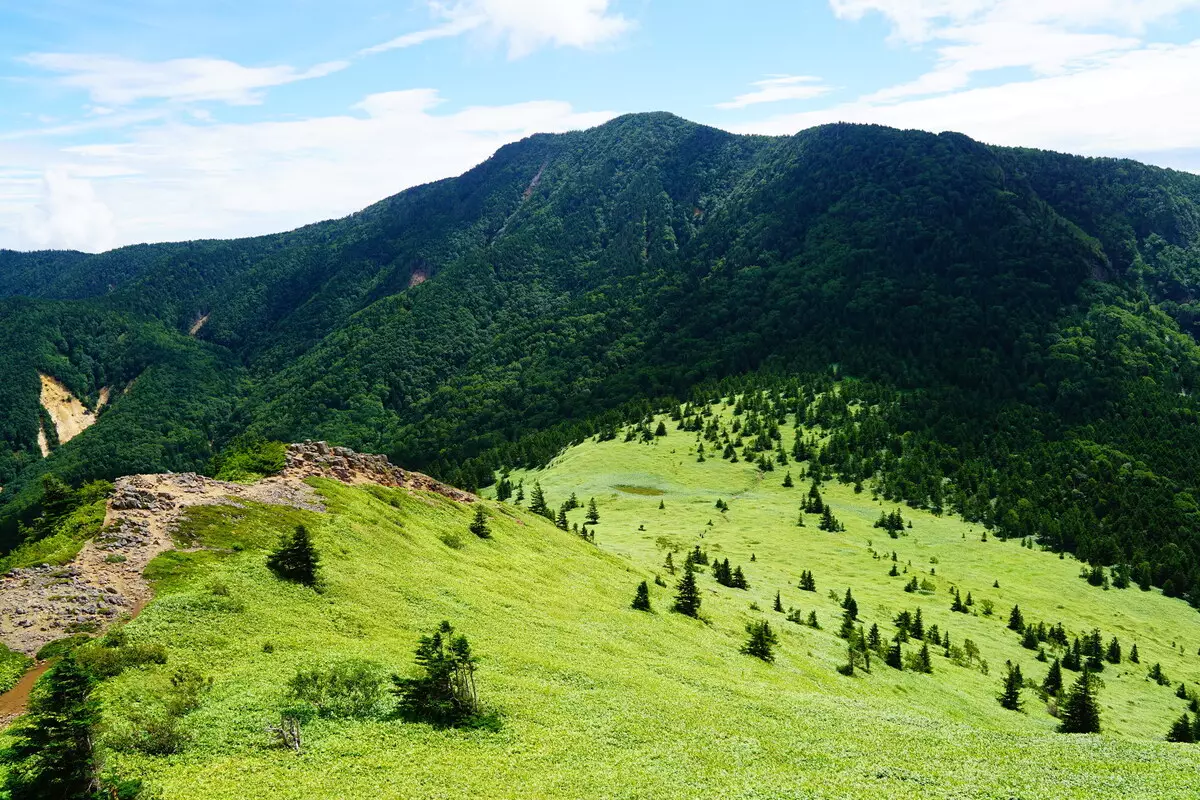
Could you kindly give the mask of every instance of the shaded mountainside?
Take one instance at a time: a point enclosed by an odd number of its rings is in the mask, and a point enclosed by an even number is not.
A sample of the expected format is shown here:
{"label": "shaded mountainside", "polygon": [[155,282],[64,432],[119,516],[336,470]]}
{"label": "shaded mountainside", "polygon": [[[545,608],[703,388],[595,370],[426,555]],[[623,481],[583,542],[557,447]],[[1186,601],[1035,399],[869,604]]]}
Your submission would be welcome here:
{"label": "shaded mountainside", "polygon": [[[590,131],[530,137],[460,177],[412,189],[344,219],[258,239],[138,246],[99,255],[0,253],[0,433],[3,536],[15,542],[17,518],[37,514],[36,476],[48,468],[75,482],[148,469],[199,469],[238,433],[284,440],[316,437],[389,456],[468,487],[490,483],[496,468],[540,464],[570,441],[612,423],[611,413],[641,415],[658,397],[686,397],[697,385],[752,373],[857,376],[880,406],[878,429],[869,437],[847,418],[841,477],[877,481],[913,505],[951,509],[1009,535],[1036,535],[1106,564],[1146,562],[1157,584],[1200,602],[1199,434],[1196,427],[1196,286],[1200,279],[1200,178],[1126,162],[984,146],[963,136],[833,124],[785,138],[740,137],[656,113],[624,117]],[[43,461],[37,450],[37,371],[55,376],[87,403],[106,385],[115,397],[94,426]]]}

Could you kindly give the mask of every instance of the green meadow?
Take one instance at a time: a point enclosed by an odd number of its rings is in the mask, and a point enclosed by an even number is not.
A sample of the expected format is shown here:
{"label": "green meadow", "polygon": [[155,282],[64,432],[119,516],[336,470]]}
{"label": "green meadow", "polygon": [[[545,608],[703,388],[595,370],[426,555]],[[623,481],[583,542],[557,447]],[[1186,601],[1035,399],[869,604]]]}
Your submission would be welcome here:
{"label": "green meadow", "polygon": [[[330,510],[326,515],[254,505],[194,510],[180,540],[206,549],[166,554],[150,565],[159,595],[126,629],[129,639],[165,645],[167,664],[131,669],[100,685],[107,773],[140,780],[163,798],[1099,798],[1183,798],[1200,792],[1200,745],[1166,743],[1163,736],[1187,705],[1174,693],[1179,681],[1200,689],[1200,616],[1183,602],[1133,588],[1103,590],[1080,579],[1078,561],[987,537],[979,527],[903,507],[912,527],[896,540],[872,524],[890,506],[831,480],[821,491],[846,531],[820,532],[815,514],[796,525],[808,482],[782,487],[786,466],[763,474],[751,465],[695,456],[696,437],[668,425],[668,434],[651,442],[591,441],[569,449],[544,470],[511,475],[529,492],[537,480],[554,509],[573,492],[584,506],[594,496],[600,513],[594,545],[513,504],[485,500],[492,538],[480,539],[467,532],[473,510],[435,495],[314,481]],[[383,708],[370,719],[315,719],[304,726],[302,753],[274,746],[265,729],[288,703],[287,683],[298,671],[347,659],[367,659],[394,673],[411,674],[416,640],[445,618],[468,637],[481,660],[477,683],[482,701],[501,721],[496,730],[441,729],[396,719]],[[1029,622],[1062,623],[1072,636],[1097,629],[1140,651],[1141,663],[1109,664],[1101,675],[1102,735],[1065,736],[1034,690],[1024,690],[1025,711],[1006,711],[996,701],[1006,659],[1039,683],[1047,669],[1005,624],[1015,603]],[[958,666],[933,647],[933,674],[899,672],[874,659],[870,672],[847,677],[836,671],[847,659],[837,600],[851,587],[861,620],[891,637],[897,612],[918,610],[959,644],[971,638],[991,669]],[[119,743],[133,721],[153,715],[171,671],[187,665],[214,679],[198,708],[183,719],[186,744],[172,755],[150,755]],[[678,566],[695,545],[744,569],[748,590],[720,587],[705,568],[699,574],[702,621],[670,612],[676,579],[662,567],[668,551]],[[307,524],[323,557],[321,592],[279,581],[265,567],[266,555],[282,532]],[[773,665],[739,653],[748,621],[768,619],[780,638]],[[787,621],[772,608],[777,590],[784,607],[817,614],[820,631]],[[653,614],[630,609],[635,587],[649,580]],[[970,615],[950,612],[952,586],[975,600]],[[1156,661],[1172,681],[1165,687],[1146,679]],[[796,588],[804,569],[815,576],[816,593]],[[903,591],[914,575],[933,586],[929,591]],[[900,576],[888,577],[894,550]],[[582,525],[584,507],[568,515]]]}

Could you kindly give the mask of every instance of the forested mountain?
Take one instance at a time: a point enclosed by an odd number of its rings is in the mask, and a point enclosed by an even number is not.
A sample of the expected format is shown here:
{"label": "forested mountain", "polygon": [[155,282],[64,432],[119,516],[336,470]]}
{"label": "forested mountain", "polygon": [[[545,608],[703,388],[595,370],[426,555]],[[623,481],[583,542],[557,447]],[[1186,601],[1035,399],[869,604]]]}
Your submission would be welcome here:
{"label": "forested mountain", "polygon": [[[898,499],[980,520],[1003,535],[1032,536],[1105,565],[1124,565],[1200,606],[1200,429],[1196,428],[1200,265],[1200,178],[1129,162],[989,147],[958,135],[832,124],[784,138],[738,137],[663,114],[626,116],[590,131],[530,137],[459,177],[409,190],[347,218],[256,239],[139,246],[101,254],[0,252],[0,497],[0,529],[7,547],[17,540],[17,521],[37,514],[38,475],[49,469],[74,482],[138,470],[202,468],[235,437],[321,438],[372,451],[466,485],[489,483],[495,469],[543,462],[568,442],[666,401],[729,379],[770,386],[799,375],[831,400],[812,408],[828,435],[820,460],[846,481],[873,480]],[[56,377],[87,403],[109,386],[113,397],[95,426],[42,460],[37,450],[39,372]]]}

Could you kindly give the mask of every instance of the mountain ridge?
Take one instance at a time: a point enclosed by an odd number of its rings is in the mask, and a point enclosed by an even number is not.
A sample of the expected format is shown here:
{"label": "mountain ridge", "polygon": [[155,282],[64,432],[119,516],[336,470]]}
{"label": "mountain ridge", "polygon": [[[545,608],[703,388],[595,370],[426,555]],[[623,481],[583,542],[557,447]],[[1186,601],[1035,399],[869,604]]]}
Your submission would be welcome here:
{"label": "mountain ridge", "polygon": [[[93,294],[68,300],[9,297],[0,302],[0,353],[13,354],[0,385],[8,410],[0,418],[0,482],[15,488],[0,498],[0,533],[37,516],[37,475],[49,469],[75,482],[149,468],[199,469],[238,435],[284,440],[321,438],[380,453],[471,488],[491,482],[500,467],[531,466],[602,423],[603,414],[688,394],[705,383],[759,372],[819,374],[831,369],[910,396],[887,422],[921,480],[893,482],[906,501],[927,506],[936,479],[959,486],[967,513],[999,530],[1044,530],[1053,520],[1016,502],[1024,495],[1094,521],[1120,560],[1155,562],[1167,538],[1184,552],[1159,577],[1200,598],[1200,518],[1187,499],[1200,491],[1187,472],[1200,450],[1193,428],[1198,367],[1196,290],[1200,283],[1200,177],[1122,162],[983,145],[964,136],[834,124],[779,138],[738,136],[661,114],[623,116],[592,130],[529,137],[460,176],[407,190],[348,217],[249,240],[138,246],[97,256],[0,254],[0,295],[10,291],[5,264],[23,264],[20,281],[65,263],[54,292]],[[29,376],[39,368],[85,399],[111,384],[117,400],[88,432],[44,460],[33,452],[38,406]],[[1085,502],[1069,484],[1080,470],[1095,472],[1092,445],[1144,466],[1164,507],[1140,512],[1104,489]],[[866,452],[847,476],[887,481],[874,456]],[[205,313],[209,319],[193,338],[186,331]]]}

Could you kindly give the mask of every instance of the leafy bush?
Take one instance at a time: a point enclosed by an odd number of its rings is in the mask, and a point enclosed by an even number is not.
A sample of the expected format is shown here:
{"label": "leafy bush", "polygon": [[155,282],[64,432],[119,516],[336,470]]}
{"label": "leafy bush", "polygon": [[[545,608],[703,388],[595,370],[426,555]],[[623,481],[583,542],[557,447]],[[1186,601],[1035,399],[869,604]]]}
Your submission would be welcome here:
{"label": "leafy bush", "polygon": [[249,437],[238,437],[212,460],[211,469],[218,480],[234,482],[252,482],[269,475],[277,474],[283,470],[286,464],[286,445],[281,442]]}
{"label": "leafy bush", "polygon": [[371,716],[379,712],[384,698],[383,686],[386,674],[382,666],[373,661],[358,659],[348,659],[324,668],[299,671],[288,683],[289,698],[308,704],[322,717],[339,718],[358,718]]}

